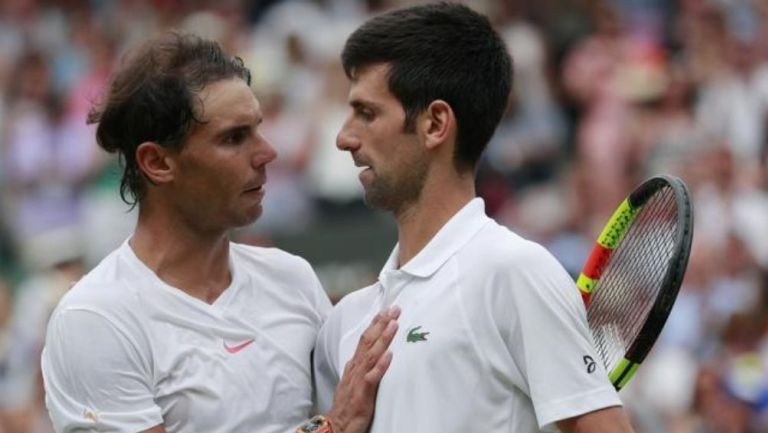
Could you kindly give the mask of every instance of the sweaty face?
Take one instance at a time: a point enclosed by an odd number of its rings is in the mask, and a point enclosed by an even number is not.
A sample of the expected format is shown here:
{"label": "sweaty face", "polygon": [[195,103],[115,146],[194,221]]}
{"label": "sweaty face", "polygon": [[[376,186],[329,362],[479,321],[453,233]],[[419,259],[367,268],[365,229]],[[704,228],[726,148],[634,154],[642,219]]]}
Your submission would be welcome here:
{"label": "sweaty face", "polygon": [[180,215],[190,225],[203,230],[220,231],[249,224],[260,216],[266,178],[266,165],[276,158],[276,152],[257,130],[263,118],[259,104],[248,85],[239,78],[216,81],[208,85],[199,93],[199,104],[196,111],[203,123],[193,127],[181,151],[173,157],[176,167],[173,184],[173,196]]}
{"label": "sweaty face", "polygon": [[405,131],[406,114],[401,104],[389,90],[387,81],[388,65],[378,64],[356,70],[350,87],[349,100],[351,111],[337,137],[337,147],[341,150],[349,151],[356,166],[362,168],[359,178],[365,192],[365,200],[369,206],[399,213],[418,200],[427,176],[429,165],[427,155],[416,133]]}

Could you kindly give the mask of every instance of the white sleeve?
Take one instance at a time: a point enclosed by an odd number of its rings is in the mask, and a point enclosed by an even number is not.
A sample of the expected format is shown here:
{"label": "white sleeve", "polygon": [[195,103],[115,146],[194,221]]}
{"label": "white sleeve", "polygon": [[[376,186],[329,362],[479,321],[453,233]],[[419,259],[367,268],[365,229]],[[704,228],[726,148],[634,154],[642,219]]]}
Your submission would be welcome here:
{"label": "white sleeve", "polygon": [[315,395],[318,413],[327,413],[332,406],[336,388],[340,381],[341,373],[338,367],[338,348],[341,336],[340,332],[340,320],[341,316],[338,310],[334,309],[328,316],[318,335],[313,355],[313,371]]}
{"label": "white sleeve", "polygon": [[314,270],[310,266],[310,270],[313,281],[314,295],[314,305],[316,310],[320,317],[320,324],[322,325],[326,320],[329,314],[332,309],[332,305],[328,296]]}
{"label": "white sleeve", "polygon": [[161,411],[154,401],[152,371],[148,343],[138,335],[132,335],[99,313],[81,309],[66,309],[55,312],[49,324],[45,346],[42,357],[42,367],[46,396],[46,404],[56,432],[90,431],[109,432],[139,432],[163,423]]}
{"label": "white sleeve", "polygon": [[[504,301],[496,304],[496,320],[500,327],[509,329],[506,335],[507,349],[524,377],[534,408],[539,426],[542,430],[554,429],[554,422],[606,407],[615,406],[621,403],[595,350],[592,338],[586,322],[586,313],[574,282],[554,257],[537,244],[523,257],[517,257],[519,266],[507,275],[509,286],[500,295]],[[590,369],[588,365],[590,359],[596,361],[597,368]]]}

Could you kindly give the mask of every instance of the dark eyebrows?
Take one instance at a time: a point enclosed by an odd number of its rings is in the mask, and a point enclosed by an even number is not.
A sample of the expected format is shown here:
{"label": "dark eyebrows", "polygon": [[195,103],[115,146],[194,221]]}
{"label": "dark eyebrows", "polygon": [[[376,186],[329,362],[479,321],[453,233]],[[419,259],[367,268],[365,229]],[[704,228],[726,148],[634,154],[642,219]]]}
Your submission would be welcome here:
{"label": "dark eyebrows", "polygon": [[254,124],[246,123],[240,124],[236,124],[225,128],[215,133],[214,138],[218,141],[222,140],[228,136],[235,133],[248,133],[254,126],[258,126],[262,123],[263,119],[262,117],[259,117]]}
{"label": "dark eyebrows", "polygon": [[349,104],[353,109],[358,110],[367,109],[371,110],[375,110],[378,108],[376,104],[371,102],[358,99],[354,99],[349,101]]}

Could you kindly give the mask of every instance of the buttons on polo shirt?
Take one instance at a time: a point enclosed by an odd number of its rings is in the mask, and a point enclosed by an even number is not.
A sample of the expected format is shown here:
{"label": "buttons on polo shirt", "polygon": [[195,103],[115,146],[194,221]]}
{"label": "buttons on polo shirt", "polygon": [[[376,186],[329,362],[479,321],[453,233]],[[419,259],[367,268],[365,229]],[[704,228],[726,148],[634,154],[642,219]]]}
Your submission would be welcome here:
{"label": "buttons on polo shirt", "polygon": [[389,269],[387,270],[383,270],[379,276],[379,282],[382,299],[382,308],[387,308],[393,305],[394,302],[407,284],[411,281],[412,276],[398,269]]}

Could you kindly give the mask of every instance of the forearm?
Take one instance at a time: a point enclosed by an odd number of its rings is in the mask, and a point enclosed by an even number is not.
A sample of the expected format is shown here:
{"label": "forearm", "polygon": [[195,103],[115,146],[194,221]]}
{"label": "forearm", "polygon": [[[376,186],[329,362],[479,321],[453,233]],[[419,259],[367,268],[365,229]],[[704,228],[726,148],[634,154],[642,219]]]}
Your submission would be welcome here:
{"label": "forearm", "polygon": [[587,413],[582,415],[557,422],[558,427],[562,433],[634,433],[627,414],[621,406],[615,406]]}

